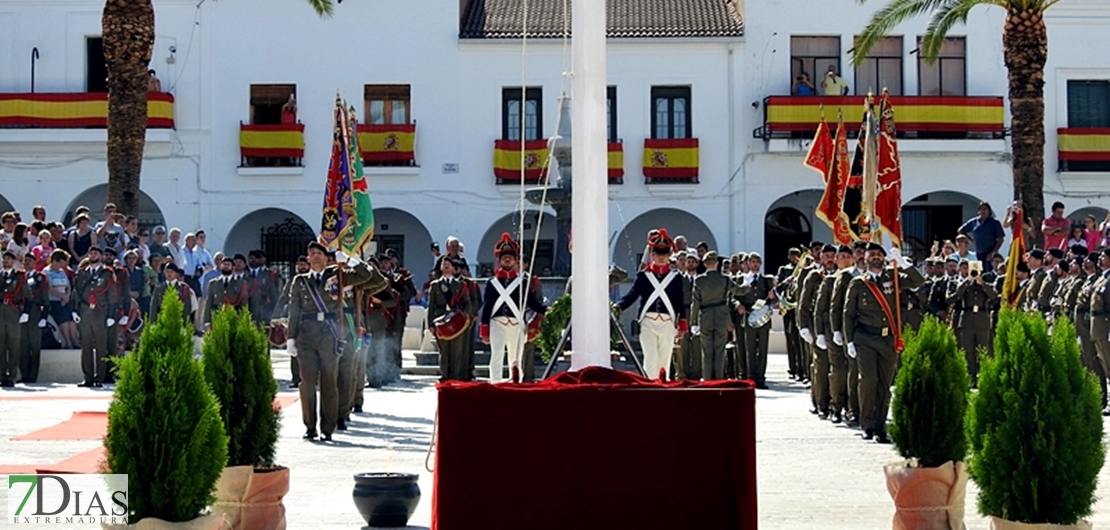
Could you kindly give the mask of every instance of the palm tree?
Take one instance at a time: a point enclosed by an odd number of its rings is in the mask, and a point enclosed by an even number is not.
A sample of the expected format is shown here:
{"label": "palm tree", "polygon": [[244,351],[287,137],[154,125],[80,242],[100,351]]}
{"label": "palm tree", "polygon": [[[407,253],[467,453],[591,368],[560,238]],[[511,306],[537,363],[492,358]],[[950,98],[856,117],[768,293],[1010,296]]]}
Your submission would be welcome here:
{"label": "palm tree", "polygon": [[[108,201],[116,203],[119,213],[134,215],[138,212],[141,167],[147,121],[147,108],[148,66],[152,55],[154,39],[154,12],[152,0],[106,0],[102,16],[102,34],[104,55],[108,73],[107,163],[108,167]],[[333,0],[305,0],[320,16],[327,17],[333,13]]]}
{"label": "palm tree", "polygon": [[1004,60],[1009,76],[1008,94],[1011,114],[1012,167],[1014,198],[1021,200],[1027,217],[1032,221],[1035,240],[1041,241],[1041,222],[1044,218],[1044,146],[1045,142],[1044,119],[1044,71],[1047,55],[1047,34],[1043,13],[1061,0],[893,0],[875,14],[855,42],[852,61],[854,66],[859,66],[876,43],[896,26],[913,17],[929,13],[930,18],[919,53],[930,63],[936,60],[949,30],[958,23],[964,24],[972,8],[982,5],[1000,7],[1008,11],[1002,35]]}

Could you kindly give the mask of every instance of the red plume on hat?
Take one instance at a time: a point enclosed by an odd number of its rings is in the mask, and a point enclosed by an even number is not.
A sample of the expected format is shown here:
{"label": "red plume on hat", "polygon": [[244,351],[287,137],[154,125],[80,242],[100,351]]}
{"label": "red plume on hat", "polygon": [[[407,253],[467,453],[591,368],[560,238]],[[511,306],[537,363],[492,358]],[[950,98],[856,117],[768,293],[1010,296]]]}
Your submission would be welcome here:
{"label": "red plume on hat", "polygon": [[494,249],[495,257],[499,258],[503,255],[508,254],[519,258],[519,244],[511,238],[511,236],[506,232],[501,235],[501,239],[495,244]]}
{"label": "red plume on hat", "polygon": [[660,251],[664,250],[668,252],[673,251],[673,239],[669,237],[665,228],[660,228],[649,235],[648,244],[652,249],[654,251]]}

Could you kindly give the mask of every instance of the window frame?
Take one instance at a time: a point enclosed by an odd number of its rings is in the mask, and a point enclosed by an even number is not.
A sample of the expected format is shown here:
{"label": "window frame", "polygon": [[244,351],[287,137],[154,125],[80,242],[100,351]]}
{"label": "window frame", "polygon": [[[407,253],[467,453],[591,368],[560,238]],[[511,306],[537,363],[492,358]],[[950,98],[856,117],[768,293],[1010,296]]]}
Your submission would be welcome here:
{"label": "window frame", "polygon": [[958,60],[963,62],[963,86],[960,94],[954,94],[951,96],[966,97],[968,93],[967,87],[968,83],[967,76],[967,36],[946,37],[946,42],[950,40],[959,40],[964,42],[963,55],[959,57],[946,57],[942,55],[938,56],[936,62],[931,65],[926,64],[926,62],[921,51],[923,37],[918,35],[917,40],[917,94],[920,96],[927,96],[923,88],[922,82],[923,78],[922,71],[927,68],[937,68],[938,87],[941,93],[937,96],[945,96],[944,89],[943,62]]}
{"label": "window frame", "polygon": [[[364,109],[364,124],[385,125],[408,125],[412,123],[411,91],[411,85],[405,84],[365,84],[364,89],[363,101]],[[373,101],[383,101],[382,123],[378,124],[372,122],[371,109]],[[399,123],[393,121],[393,102],[403,102],[405,115],[405,119]]]}
{"label": "window frame", "polygon": [[[651,139],[683,139],[695,138],[692,129],[692,85],[660,85],[651,87],[649,107],[651,115],[650,119]],[[662,138],[658,135],[657,112],[656,105],[658,99],[667,99],[672,103],[668,105],[668,133],[666,137]],[[681,137],[675,137],[674,100],[684,99],[686,103],[684,125],[686,134]]]}
{"label": "window frame", "polygon": [[[290,93],[296,98],[297,91],[297,87],[296,83],[257,83],[249,85],[250,94],[249,98],[250,114],[250,125],[276,125],[281,124],[280,113],[281,108],[287,100]],[[256,96],[256,88],[259,92],[268,91],[272,91],[277,92],[279,89],[286,95],[276,103],[269,103],[261,104],[255,102],[262,99],[273,100],[277,100],[280,98],[271,98],[260,95]],[[260,107],[276,107],[277,121],[267,120],[260,122],[258,113]]]}
{"label": "window frame", "polygon": [[617,87],[614,84],[607,86],[607,121],[608,125],[607,136],[609,144],[619,142],[618,125]]}
{"label": "window frame", "polygon": [[1065,87],[1065,97],[1067,128],[1106,128],[1110,127],[1110,96],[1104,105],[1107,110],[1105,114],[1101,117],[1103,124],[1099,125],[1085,124],[1076,124],[1074,118],[1078,117],[1073,114],[1074,108],[1072,104],[1072,90],[1073,84],[1092,85],[1101,85],[1106,87],[1108,94],[1110,94],[1110,80],[1106,79],[1067,79]]}
{"label": "window frame", "polygon": [[[866,95],[869,91],[877,94],[890,87],[882,86],[880,66],[879,61],[897,59],[899,64],[898,75],[900,89],[897,93],[890,91],[891,96],[901,96],[905,94],[905,61],[904,52],[905,40],[903,35],[889,35],[880,40],[898,39],[899,43],[899,50],[898,55],[875,55],[875,48],[864,58],[861,64],[875,61],[875,73],[880,78],[875,79],[875,86],[870,86],[870,83],[860,83],[860,71],[866,69],[861,66],[854,68],[853,74],[855,90],[855,96]],[[877,49],[879,43],[875,43]]]}
{"label": "window frame", "polygon": [[[107,66],[106,61],[103,56],[103,37],[99,35],[90,35],[85,38],[84,54],[85,58],[85,92],[107,92]],[[105,78],[99,81],[94,85],[92,81],[95,74],[92,62],[93,58],[90,56],[92,51],[92,46],[95,41],[99,41],[99,47],[101,51],[101,61]],[[103,90],[99,89],[103,86]]]}
{"label": "window frame", "polygon": [[[791,35],[790,68],[789,86],[793,88],[793,81],[803,70],[810,76],[810,82],[814,84],[814,95],[824,95],[819,82],[826,71],[828,64],[820,72],[817,68],[818,61],[835,65],[838,73],[843,77],[843,70],[841,66],[841,37],[837,35]],[[799,55],[794,52],[794,39],[826,39],[837,41],[836,56]],[[812,70],[806,71],[806,61],[809,61]],[[795,64],[800,64],[799,71],[795,71]]]}
{"label": "window frame", "polygon": [[[531,141],[543,139],[543,109],[542,86],[530,86],[525,88],[522,99],[520,86],[513,87],[502,87],[501,116],[502,131],[500,139],[510,141]],[[529,138],[525,123],[520,124],[520,138],[514,139],[510,138],[509,104],[513,101],[520,101],[521,116],[526,123],[526,102],[534,100],[536,111],[536,123],[535,138]]]}

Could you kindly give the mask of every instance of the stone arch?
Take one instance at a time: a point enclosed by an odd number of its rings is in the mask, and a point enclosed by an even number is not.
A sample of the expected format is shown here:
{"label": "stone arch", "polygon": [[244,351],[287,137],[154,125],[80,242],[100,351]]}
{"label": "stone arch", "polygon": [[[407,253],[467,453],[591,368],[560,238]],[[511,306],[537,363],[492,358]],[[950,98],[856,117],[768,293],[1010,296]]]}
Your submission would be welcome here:
{"label": "stone arch", "polygon": [[484,267],[494,268],[494,260],[492,249],[503,233],[508,232],[513,239],[520,241],[523,252],[530,255],[537,225],[539,226],[540,234],[535,261],[532,266],[537,275],[546,267],[554,267],[558,231],[554,214],[535,208],[530,208],[524,212],[523,231],[520,210],[502,216],[490,226],[482,237],[480,247],[466,250],[467,261],[474,267],[473,274],[481,276]]}
{"label": "stone arch", "polygon": [[308,243],[315,238],[315,232],[308,223],[295,213],[279,208],[264,208],[249,213],[236,222],[227,235],[223,249],[225,254],[245,254],[251,250],[261,249],[266,252],[269,265],[279,270],[286,279],[291,277],[297,257],[306,253]]}
{"label": "stone arch", "polygon": [[[107,183],[91,187],[76,196],[67,207],[64,216],[64,225],[69,226],[77,208],[82,205],[88,207],[90,211],[90,217],[94,224],[102,218],[103,207],[107,202]],[[149,195],[140,190],[139,211],[137,215],[141,228],[152,228],[159,225],[165,225],[165,217],[160,207]]]}
{"label": "stone arch", "polygon": [[[960,226],[967,220],[976,215],[978,206],[982,199],[968,193],[952,190],[937,190],[920,195],[905,202],[902,211],[903,252],[918,262],[928,255],[933,242],[939,240],[954,239]],[[996,216],[1001,221],[1005,213],[1005,207],[1000,211],[992,204]]]}
{"label": "stone arch", "polygon": [[1096,223],[1102,223],[1106,218],[1108,209],[1103,207],[1090,205],[1082,207],[1067,214],[1067,218],[1074,224],[1084,224],[1084,220],[1087,215],[1092,215],[1096,218]]}
{"label": "stone arch", "polygon": [[[15,209],[11,202],[7,198],[0,194],[0,213],[8,212],[11,211],[15,211]],[[26,217],[30,217],[29,215]]]}
{"label": "stone arch", "polygon": [[435,264],[430,252],[430,246],[433,241],[429,231],[420,220],[408,212],[397,208],[384,207],[374,209],[374,228],[373,251],[382,254],[388,247],[398,251],[403,266],[413,273],[414,281],[418,286],[424,282],[428,273]]}
{"label": "stone arch", "polygon": [[796,191],[775,200],[768,208],[764,218],[764,246],[763,250],[764,270],[773,271],[786,262],[787,252],[790,247],[807,246],[809,242],[816,240],[830,242],[832,234],[827,224],[818,220],[815,215],[816,208],[823,194],[823,190],[808,189]]}
{"label": "stone arch", "polygon": [[673,208],[659,208],[647,211],[634,218],[623,227],[612,244],[611,251],[613,263],[633,275],[638,269],[638,265],[643,257],[648,230],[664,227],[672,238],[681,235],[686,237],[689,249],[693,249],[698,242],[705,241],[711,250],[719,250],[712,232],[703,220],[690,212]]}

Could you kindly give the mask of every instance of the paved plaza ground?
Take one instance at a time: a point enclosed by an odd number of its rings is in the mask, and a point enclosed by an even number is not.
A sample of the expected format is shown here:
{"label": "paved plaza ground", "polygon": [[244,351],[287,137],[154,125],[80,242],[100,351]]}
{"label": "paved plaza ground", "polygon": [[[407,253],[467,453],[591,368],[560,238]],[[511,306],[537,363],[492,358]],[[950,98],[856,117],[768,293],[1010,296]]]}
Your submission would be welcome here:
{"label": "paved plaza ground", "polygon": [[[862,442],[857,431],[818,420],[808,413],[808,391],[796,383],[786,383],[786,355],[772,354],[769,365],[770,390],[757,393],[757,463],[760,529],[889,529],[893,509],[880,467],[898,458],[891,447]],[[366,414],[357,415],[350,431],[337,433],[333,444],[302,442],[303,429],[298,401],[284,408],[282,433],[277,452],[279,463],[291,468],[291,490],[285,499],[289,529],[357,529],[364,525],[351,500],[352,473],[367,471],[419,472],[423,497],[411,524],[419,529],[430,525],[432,477],[424,465],[433,430],[436,402],[434,377],[405,375],[404,381],[379,391],[366,390]],[[99,447],[99,441],[12,440],[12,438],[65,421],[76,411],[106,411],[111,395],[109,391],[62,386],[34,385],[0,392],[0,472],[13,466],[52,464]],[[1110,472],[1105,467],[1100,476],[1099,498],[1092,521],[1096,528],[1110,528]],[[967,527],[974,530],[987,528],[987,523],[974,510],[976,488],[969,485]],[[275,371],[282,382],[281,395],[292,397],[296,391],[287,388],[288,358],[275,352]],[[534,465],[542,465],[539,453]],[[613,448],[615,459],[620,448]]]}

